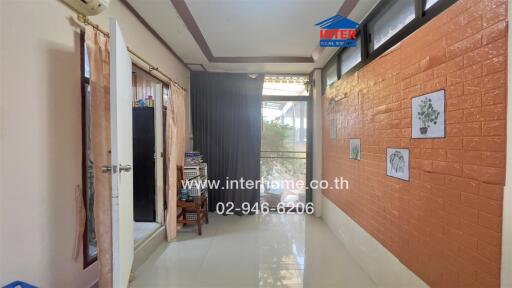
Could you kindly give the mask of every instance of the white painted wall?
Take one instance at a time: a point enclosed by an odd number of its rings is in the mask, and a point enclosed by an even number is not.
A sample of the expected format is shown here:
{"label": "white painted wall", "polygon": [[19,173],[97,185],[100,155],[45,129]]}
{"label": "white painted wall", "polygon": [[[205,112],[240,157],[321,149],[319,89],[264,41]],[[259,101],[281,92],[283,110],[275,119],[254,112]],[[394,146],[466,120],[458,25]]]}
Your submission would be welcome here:
{"label": "white painted wall", "polygon": [[[503,207],[502,240],[502,252],[501,275],[501,287],[506,288],[512,287],[512,99],[512,54],[511,50],[512,44],[512,31],[509,27],[508,32],[508,78],[507,125],[507,136],[506,181],[504,189]],[[509,24],[512,20],[512,5],[508,4],[508,10]]]}
{"label": "white painted wall", "polygon": [[388,287],[390,288],[403,287],[413,288],[418,287],[428,287],[425,283],[404,265],[392,254],[374,238],[327,198],[323,196],[322,217],[332,231],[345,246],[352,256],[360,265],[364,271],[368,273],[374,282],[378,284],[378,287]]}
{"label": "white painted wall", "polygon": [[[313,89],[313,128],[313,176],[313,180],[322,181],[322,160],[323,156],[322,151],[322,142],[323,117],[322,113],[321,72],[320,68],[313,71],[313,80],[315,85]],[[313,201],[315,208],[315,216],[320,217],[322,214],[322,201],[323,196],[320,188],[313,189]]]}
{"label": "white painted wall", "polygon": [[[55,0],[0,0],[0,7],[0,160],[0,286],[17,279],[24,280],[40,287],[90,287],[97,279],[97,263],[83,271],[82,257],[75,263],[72,258],[75,228],[74,187],[81,183],[81,114],[79,29],[73,21],[74,14],[63,4]],[[189,72],[139,22],[118,0],[113,0],[105,13],[91,18],[107,30],[109,16],[119,19],[125,39],[129,46],[155,64],[185,87],[189,87]]]}

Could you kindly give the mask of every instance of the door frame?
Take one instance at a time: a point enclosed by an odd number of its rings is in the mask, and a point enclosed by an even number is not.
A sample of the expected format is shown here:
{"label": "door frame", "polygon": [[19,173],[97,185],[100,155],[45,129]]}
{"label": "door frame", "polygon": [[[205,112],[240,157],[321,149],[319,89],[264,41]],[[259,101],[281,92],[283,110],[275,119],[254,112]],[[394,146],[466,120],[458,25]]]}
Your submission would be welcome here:
{"label": "door frame", "polygon": [[312,96],[312,92],[311,77],[312,76],[308,75],[309,83],[306,85],[309,85],[308,90],[309,96],[283,95],[262,95],[261,99],[261,103],[268,101],[307,102],[307,109],[306,113],[307,119],[306,124],[307,122],[306,137],[307,141],[306,146],[306,196],[305,205],[313,202],[311,184],[312,179],[313,147],[312,143],[313,127],[312,116],[313,118]]}
{"label": "door frame", "polygon": [[[154,101],[154,117],[155,139],[155,144],[154,148],[155,154],[155,193],[155,222],[162,225],[165,225],[165,219],[164,215],[165,205],[165,201],[164,197],[165,191],[165,172],[164,149],[165,144],[164,141],[165,137],[164,124],[165,120],[163,116],[164,114],[164,103],[163,99],[164,87],[167,84],[159,78],[148,71],[132,59],[132,67],[135,67],[147,76],[159,83],[159,95],[156,95]],[[162,188],[160,192],[158,187],[159,181],[162,181]],[[158,162],[160,158],[163,164],[160,170]],[[161,137],[159,140],[158,131],[161,131]],[[157,146],[160,141],[161,143],[161,147]],[[135,73],[140,72],[134,69]]]}

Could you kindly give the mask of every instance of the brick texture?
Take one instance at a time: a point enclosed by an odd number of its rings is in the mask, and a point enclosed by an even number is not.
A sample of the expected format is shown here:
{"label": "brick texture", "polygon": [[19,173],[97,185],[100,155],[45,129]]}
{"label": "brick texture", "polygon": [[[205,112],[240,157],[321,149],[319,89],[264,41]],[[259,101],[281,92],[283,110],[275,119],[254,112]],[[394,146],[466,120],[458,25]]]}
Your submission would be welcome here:
{"label": "brick texture", "polygon": [[[349,181],[349,190],[326,189],[323,193],[381,243],[402,262],[432,287],[499,287],[501,244],[502,203],[505,174],[506,81],[507,41],[507,0],[460,0],[389,51],[354,74],[347,75],[327,89],[324,102],[323,177],[328,181],[340,176]],[[411,98],[439,89],[446,89],[446,139],[411,139]],[[386,176],[386,146],[410,148],[410,181],[404,181]],[[349,160],[349,138],[361,138],[361,161]],[[331,117],[337,118],[337,139],[329,139],[329,126]],[[331,114],[327,113],[328,98],[347,96],[337,103]]]}

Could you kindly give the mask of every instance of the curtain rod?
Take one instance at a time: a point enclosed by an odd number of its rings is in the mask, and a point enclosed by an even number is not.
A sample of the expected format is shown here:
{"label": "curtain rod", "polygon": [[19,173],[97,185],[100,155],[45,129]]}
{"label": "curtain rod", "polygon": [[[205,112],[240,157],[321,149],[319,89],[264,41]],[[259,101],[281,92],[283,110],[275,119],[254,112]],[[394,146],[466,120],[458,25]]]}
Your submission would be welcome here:
{"label": "curtain rod", "polygon": [[[176,86],[185,91],[187,91],[187,89],[183,87],[175,81],[169,76],[164,73],[165,72],[160,71],[158,67],[152,64],[144,58],[134,51],[131,48],[127,47],[128,52],[149,66],[148,70],[150,73],[154,71],[158,73],[170,81],[171,84]],[[93,22],[87,17],[81,14],[77,14],[77,20],[85,25],[86,25],[90,26],[97,31],[98,31],[104,35],[108,38],[110,38],[110,33],[103,29],[97,24]]]}

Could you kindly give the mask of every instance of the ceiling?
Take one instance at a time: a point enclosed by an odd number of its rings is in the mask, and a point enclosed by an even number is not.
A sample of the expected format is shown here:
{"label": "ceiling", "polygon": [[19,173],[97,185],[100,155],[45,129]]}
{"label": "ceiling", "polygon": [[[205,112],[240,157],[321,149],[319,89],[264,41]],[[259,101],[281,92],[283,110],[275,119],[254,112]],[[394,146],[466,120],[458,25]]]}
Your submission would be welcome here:
{"label": "ceiling", "polygon": [[355,21],[360,22],[379,0],[208,0],[121,0],[140,21],[193,71],[239,72],[258,73],[309,73],[315,68],[322,68],[337,49],[331,48],[319,48],[319,29],[313,24],[338,13],[346,16]]}

